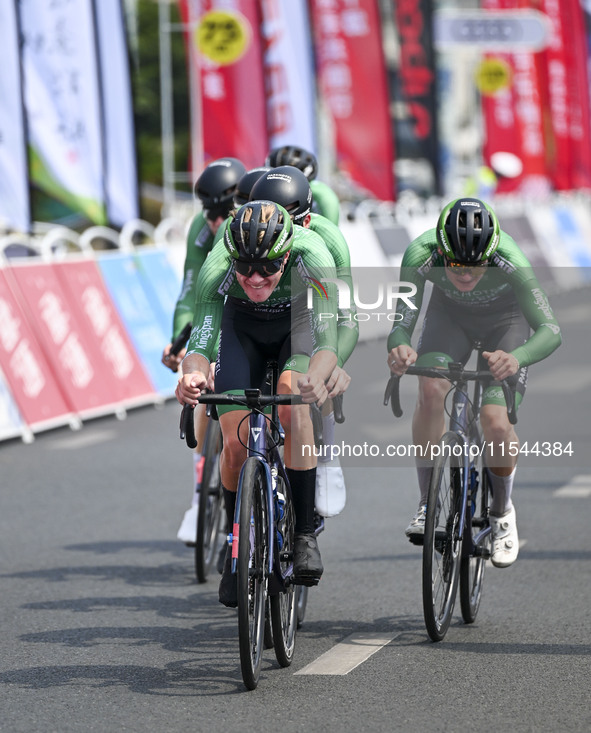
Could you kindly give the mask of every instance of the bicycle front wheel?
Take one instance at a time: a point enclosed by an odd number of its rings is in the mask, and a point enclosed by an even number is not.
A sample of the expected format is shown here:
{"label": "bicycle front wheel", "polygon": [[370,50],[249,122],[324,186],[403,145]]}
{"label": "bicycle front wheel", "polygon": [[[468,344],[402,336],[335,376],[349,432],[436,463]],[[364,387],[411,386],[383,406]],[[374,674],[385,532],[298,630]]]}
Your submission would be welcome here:
{"label": "bicycle front wheel", "polygon": [[197,579],[199,583],[205,582],[224,539],[225,521],[224,503],[219,466],[219,460],[222,444],[221,432],[219,422],[210,418],[207,427],[204,443],[204,461],[201,484],[199,495],[199,506],[196,533],[195,558],[195,570]]}
{"label": "bicycle front wheel", "polygon": [[[463,442],[457,434],[450,431],[444,435],[440,444],[441,451],[434,463],[433,472],[428,496],[424,535],[422,581],[424,619],[429,636],[434,641],[441,641],[445,636],[450,624],[454,608],[461,558],[462,538],[459,533],[462,493],[462,477],[461,458],[454,457],[453,452],[455,446],[463,446]],[[455,450],[461,454],[461,450]]]}
{"label": "bicycle front wheel", "polygon": [[[284,488],[283,518],[276,517],[276,528],[282,539],[282,546],[276,563],[286,584],[284,591],[270,597],[272,629],[276,659],[283,668],[291,664],[295,648],[296,634],[298,623],[298,596],[296,592],[296,586],[292,583],[295,521],[295,514],[291,497]],[[280,490],[283,482],[278,479]]]}
{"label": "bicycle front wheel", "polygon": [[257,458],[252,457],[247,459],[243,472],[240,499],[237,571],[238,579],[238,619],[240,655],[242,675],[245,686],[251,690],[256,688],[259,678],[263,651],[265,644],[265,612],[268,576],[267,571],[269,540],[267,526],[266,478],[263,466]]}
{"label": "bicycle front wheel", "polygon": [[471,513],[471,520],[466,522],[463,553],[460,570],[460,601],[462,617],[465,623],[469,624],[475,621],[481,601],[486,561],[491,552],[491,536],[488,515],[489,481],[483,458],[480,456],[471,468],[471,472],[469,480],[471,489],[469,496],[469,505]]}

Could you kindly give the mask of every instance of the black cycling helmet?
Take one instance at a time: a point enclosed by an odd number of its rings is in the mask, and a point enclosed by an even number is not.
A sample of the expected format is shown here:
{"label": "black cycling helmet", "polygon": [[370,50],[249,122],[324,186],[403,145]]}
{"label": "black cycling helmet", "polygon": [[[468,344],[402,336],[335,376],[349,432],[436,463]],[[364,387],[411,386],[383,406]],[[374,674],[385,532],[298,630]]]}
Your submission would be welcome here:
{"label": "black cycling helmet", "polygon": [[196,197],[200,199],[208,219],[214,219],[221,215],[225,219],[234,206],[234,194],[239,181],[246,171],[245,167],[237,158],[225,157],[213,161],[207,165],[195,183],[194,190]]}
{"label": "black cycling helmet", "polygon": [[245,263],[267,263],[278,260],[280,265],[282,257],[291,249],[294,230],[290,216],[283,207],[271,201],[256,200],[243,205],[226,224],[223,239],[227,250],[235,261]]}
{"label": "black cycling helmet", "polygon": [[478,199],[472,198],[460,198],[449,203],[441,212],[437,225],[436,234],[438,243],[447,259],[464,264],[476,263],[488,260],[498,247],[500,236],[500,227],[498,219],[492,209],[486,204]]}
{"label": "black cycling helmet", "polygon": [[318,170],[318,165],[316,157],[308,151],[298,146],[287,146],[277,147],[270,151],[267,157],[266,164],[272,167],[277,167],[287,165],[293,166],[301,170],[305,175],[308,180],[315,180]]}
{"label": "black cycling helmet", "polygon": [[257,180],[251,190],[251,200],[271,200],[285,208],[296,224],[301,224],[306,216],[310,213],[312,202],[312,192],[308,180],[302,171],[290,165],[284,165],[271,169]]}
{"label": "black cycling helmet", "polygon": [[234,195],[234,200],[236,207],[240,207],[250,200],[250,194],[253,186],[262,175],[271,170],[271,168],[266,166],[254,168],[248,171],[242,176],[238,182],[236,191]]}

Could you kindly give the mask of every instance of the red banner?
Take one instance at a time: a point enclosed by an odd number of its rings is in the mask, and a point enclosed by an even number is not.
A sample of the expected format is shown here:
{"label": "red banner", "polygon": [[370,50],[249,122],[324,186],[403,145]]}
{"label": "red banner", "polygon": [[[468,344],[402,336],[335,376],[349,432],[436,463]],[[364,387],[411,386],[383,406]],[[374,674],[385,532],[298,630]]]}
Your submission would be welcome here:
{"label": "red banner", "polygon": [[240,159],[248,169],[263,164],[268,151],[266,112],[261,43],[259,32],[260,19],[257,0],[178,0],[183,21],[188,28],[185,38],[194,73],[195,85],[191,90],[194,111],[200,110],[201,134],[193,137],[197,140],[202,138],[204,164],[221,157],[231,156]]}
{"label": "red banner", "polygon": [[349,175],[351,179],[381,200],[395,199],[393,167],[394,154],[385,67],[383,55],[379,9],[376,0],[311,0],[310,4],[314,34],[320,89],[331,113],[335,129],[338,168]]}
{"label": "red banner", "polygon": [[95,261],[87,259],[76,259],[72,261],[56,263],[52,265],[70,304],[83,322],[84,332],[92,336],[92,340],[100,352],[103,375],[113,390],[113,395],[124,407],[142,403],[154,402],[155,391],[138,357],[107,291]]}
{"label": "red banner", "polygon": [[0,364],[8,385],[24,421],[33,430],[54,427],[72,422],[75,418],[68,407],[50,366],[30,326],[27,318],[14,295],[7,279],[5,270],[0,270]]}
{"label": "red banner", "polygon": [[25,313],[70,406],[81,418],[90,417],[116,412],[119,406],[117,388],[104,362],[100,349],[78,314],[77,304],[72,302],[63,290],[54,269],[49,264],[14,264],[5,270],[8,281],[17,299],[23,306]]}
{"label": "red banner", "polygon": [[[546,192],[550,187],[546,159],[545,117],[544,112],[547,108],[545,97],[545,67],[539,54],[521,52],[513,54],[493,54],[506,61],[511,69],[511,80],[510,87],[494,94],[483,96],[483,108],[486,132],[486,139],[484,147],[484,158],[488,165],[493,152],[504,151],[516,154],[524,164],[520,177],[509,179],[499,179],[498,193],[518,190],[528,193]],[[527,0],[483,0],[482,7],[487,10],[513,9],[526,6]]]}
{"label": "red banner", "polygon": [[549,109],[551,118],[553,144],[547,145],[549,168],[555,188],[559,190],[587,187],[591,186],[591,137],[586,39],[584,31],[584,16],[579,0],[542,0],[539,9],[545,12],[551,23],[551,40],[543,55],[548,72]]}

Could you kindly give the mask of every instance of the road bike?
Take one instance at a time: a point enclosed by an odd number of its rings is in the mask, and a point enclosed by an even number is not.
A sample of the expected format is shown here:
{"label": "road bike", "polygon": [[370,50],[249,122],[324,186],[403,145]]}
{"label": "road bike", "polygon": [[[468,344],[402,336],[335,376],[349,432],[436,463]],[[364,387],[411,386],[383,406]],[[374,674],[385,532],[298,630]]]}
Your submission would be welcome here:
{"label": "road bike", "polygon": [[[476,344],[477,370],[467,370],[460,362],[450,362],[446,368],[410,366],[405,374],[449,380],[451,386],[446,398],[446,410],[449,420],[449,428],[438,445],[432,447],[433,471],[428,494],[424,536],[414,535],[410,538],[414,543],[423,545],[422,578],[423,611],[427,631],[433,641],[442,641],[449,627],[459,586],[461,612],[464,623],[469,624],[475,621],[482,596],[485,565],[491,554],[491,528],[489,517],[490,477],[484,461],[486,445],[482,437],[479,420],[483,388],[494,380],[489,370],[481,368],[484,364],[481,344]],[[384,396],[384,405],[390,404],[396,418],[402,415],[399,394],[399,376],[391,375]],[[514,390],[505,380],[501,384],[511,424],[517,423]],[[467,387],[471,381],[474,385],[471,396]],[[447,409],[448,399],[451,398],[451,409]]]}
{"label": "road bike", "polygon": [[[240,472],[233,526],[228,540],[232,548],[232,572],[237,574],[238,594],[238,625],[241,668],[244,684],[250,690],[255,689],[259,681],[263,650],[271,641],[268,628],[265,635],[265,610],[269,599],[272,641],[277,661],[283,667],[289,666],[293,660],[298,622],[298,594],[293,573],[295,514],[289,481],[282,456],[285,434],[278,417],[278,406],[303,404],[301,396],[293,394],[274,394],[278,371],[276,362],[270,362],[271,394],[263,394],[257,389],[246,389],[243,394],[201,394],[199,403],[214,405],[242,405],[250,411],[241,422],[248,420],[247,458]],[[190,446],[194,440],[192,408],[184,405],[181,420],[181,434]],[[270,415],[264,414],[265,407],[270,407]]]}

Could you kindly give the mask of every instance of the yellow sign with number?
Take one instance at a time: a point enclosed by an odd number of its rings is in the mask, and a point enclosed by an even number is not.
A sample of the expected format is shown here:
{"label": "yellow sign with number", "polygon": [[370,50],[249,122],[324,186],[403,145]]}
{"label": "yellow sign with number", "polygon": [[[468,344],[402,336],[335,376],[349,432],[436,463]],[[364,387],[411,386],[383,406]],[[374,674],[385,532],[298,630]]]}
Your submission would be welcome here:
{"label": "yellow sign with number", "polygon": [[482,94],[493,94],[510,86],[512,79],[512,71],[510,65],[500,58],[487,58],[481,62],[476,71],[476,83],[478,88]]}
{"label": "yellow sign with number", "polygon": [[247,50],[250,40],[250,31],[248,21],[242,16],[236,13],[228,11],[211,11],[203,15],[196,32],[197,45],[201,53],[218,65],[228,65],[236,62]]}

